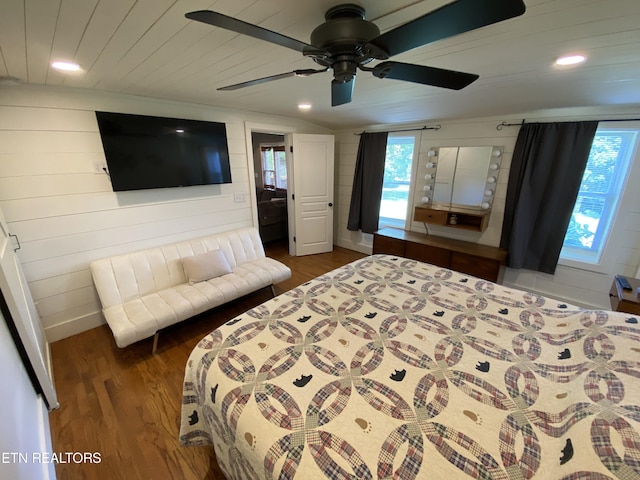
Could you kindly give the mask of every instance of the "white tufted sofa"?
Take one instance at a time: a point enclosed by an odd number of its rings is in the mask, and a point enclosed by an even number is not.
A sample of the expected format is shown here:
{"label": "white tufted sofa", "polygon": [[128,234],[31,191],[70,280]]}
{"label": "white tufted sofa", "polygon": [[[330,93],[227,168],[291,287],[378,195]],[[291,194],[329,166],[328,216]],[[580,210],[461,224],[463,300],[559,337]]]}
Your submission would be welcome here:
{"label": "white tufted sofa", "polygon": [[[138,341],[155,335],[153,349],[156,349],[159,330],[254,291],[270,286],[274,295],[273,284],[292,277],[290,269],[279,261],[266,257],[260,236],[256,228],[246,228],[94,261],[90,266],[95,285],[103,308],[103,314],[113,333],[117,345],[122,348]],[[185,257],[201,258],[204,253],[220,249],[223,253],[232,272],[203,281],[190,284],[182,262]]]}

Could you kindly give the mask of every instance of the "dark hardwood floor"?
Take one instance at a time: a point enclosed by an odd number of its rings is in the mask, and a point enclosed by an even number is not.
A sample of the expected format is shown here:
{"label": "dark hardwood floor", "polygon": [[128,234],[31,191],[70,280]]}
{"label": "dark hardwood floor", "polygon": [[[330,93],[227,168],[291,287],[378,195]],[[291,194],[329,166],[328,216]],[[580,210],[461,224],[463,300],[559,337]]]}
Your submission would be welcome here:
{"label": "dark hardwood floor", "polygon": [[[178,440],[183,375],[186,362],[191,351],[200,339],[225,321],[271,298],[270,291],[265,289],[167,329],[161,333],[157,353],[152,356],[152,338],[142,341],[123,349],[116,346],[108,326],[104,325],[52,344],[53,367],[60,408],[50,413],[53,448],[56,453],[77,452],[99,453],[101,463],[57,463],[56,468],[57,479],[181,479],[225,479],[217,465],[212,447],[180,447]],[[271,244],[266,247],[268,255],[285,263],[292,269],[292,278],[275,286],[276,292],[280,294],[317,276],[364,256],[357,252],[337,247],[331,253],[299,257],[289,257],[285,245]]]}

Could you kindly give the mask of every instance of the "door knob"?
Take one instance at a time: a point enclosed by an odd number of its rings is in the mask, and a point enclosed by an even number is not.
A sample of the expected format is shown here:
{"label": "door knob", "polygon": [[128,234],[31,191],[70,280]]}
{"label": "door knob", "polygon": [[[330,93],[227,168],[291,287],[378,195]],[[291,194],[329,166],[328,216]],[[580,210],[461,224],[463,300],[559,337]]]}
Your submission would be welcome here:
{"label": "door knob", "polygon": [[328,202],[328,206],[331,207],[333,206],[333,203],[330,202],[329,204]]}

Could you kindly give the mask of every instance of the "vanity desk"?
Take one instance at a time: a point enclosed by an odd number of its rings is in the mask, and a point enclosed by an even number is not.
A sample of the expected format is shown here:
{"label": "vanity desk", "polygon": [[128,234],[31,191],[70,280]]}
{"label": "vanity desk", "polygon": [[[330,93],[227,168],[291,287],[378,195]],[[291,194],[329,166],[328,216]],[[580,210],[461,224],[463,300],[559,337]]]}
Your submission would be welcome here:
{"label": "vanity desk", "polygon": [[[417,186],[414,201],[413,221],[423,223],[428,232],[428,225],[482,233],[488,225],[504,148],[499,146],[481,146],[433,147],[427,152],[428,161],[419,165],[417,172]],[[507,253],[504,249],[465,241],[393,228],[383,228],[374,233],[373,252],[402,256],[471,275],[497,283],[501,283]]]}
{"label": "vanity desk", "polygon": [[373,254],[381,253],[400,256],[447,268],[488,280],[496,283],[500,283],[507,253],[505,249],[453,239],[417,233],[400,229],[387,227],[374,232],[373,247]]}
{"label": "vanity desk", "polygon": [[428,205],[419,205],[414,208],[414,215],[413,220],[422,223],[481,232],[485,230],[487,226],[490,212],[485,210],[472,209],[468,208],[453,208],[448,206]]}

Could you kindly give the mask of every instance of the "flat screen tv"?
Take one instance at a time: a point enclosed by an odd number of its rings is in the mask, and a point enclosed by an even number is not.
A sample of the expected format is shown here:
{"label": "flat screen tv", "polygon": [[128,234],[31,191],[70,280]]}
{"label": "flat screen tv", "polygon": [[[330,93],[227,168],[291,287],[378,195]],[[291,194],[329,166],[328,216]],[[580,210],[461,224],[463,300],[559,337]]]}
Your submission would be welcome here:
{"label": "flat screen tv", "polygon": [[225,124],[221,123],[105,112],[97,111],[96,115],[113,190],[117,191],[232,183]]}

